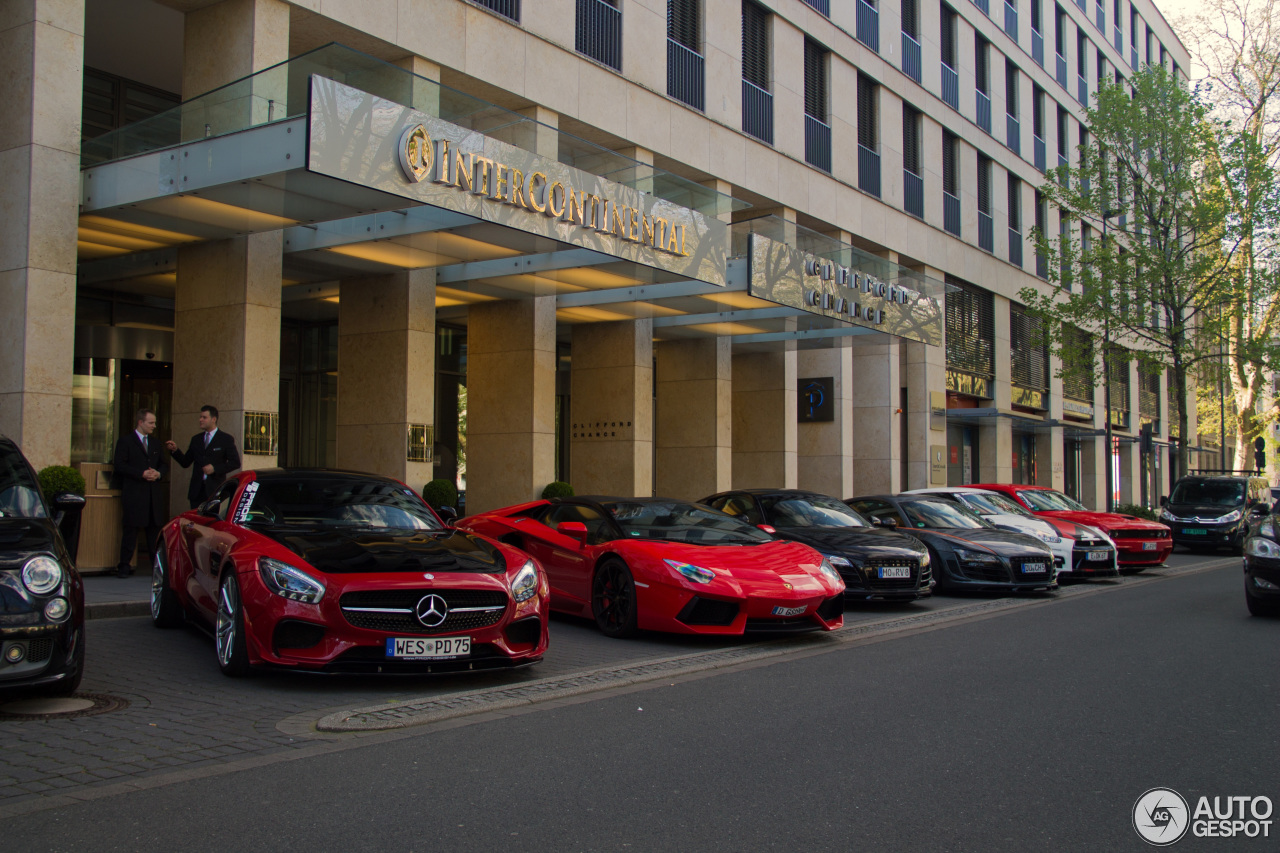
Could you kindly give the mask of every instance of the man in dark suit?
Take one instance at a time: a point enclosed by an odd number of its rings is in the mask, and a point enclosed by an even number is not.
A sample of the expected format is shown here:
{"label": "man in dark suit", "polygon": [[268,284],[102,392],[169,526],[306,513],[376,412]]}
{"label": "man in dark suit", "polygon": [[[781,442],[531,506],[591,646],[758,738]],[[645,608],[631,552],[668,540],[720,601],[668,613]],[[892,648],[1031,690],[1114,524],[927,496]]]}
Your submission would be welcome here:
{"label": "man in dark suit", "polygon": [[185,453],[178,449],[177,443],[171,440],[164,442],[174,461],[183,468],[194,466],[188,492],[188,499],[193,510],[212,497],[226,479],[227,474],[239,468],[241,461],[233,436],[220,430],[218,426],[218,409],[210,404],[201,408],[199,419],[201,432],[192,437]]}
{"label": "man in dark suit", "polygon": [[118,577],[128,577],[132,572],[132,564],[139,530],[145,531],[144,550],[151,557],[162,524],[168,515],[164,492],[160,482],[167,468],[162,455],[160,442],[150,436],[156,428],[156,414],[148,409],[141,409],[136,413],[135,428],[119,438],[116,444],[114,458],[114,471],[121,484],[123,510],[121,543],[117,571]]}

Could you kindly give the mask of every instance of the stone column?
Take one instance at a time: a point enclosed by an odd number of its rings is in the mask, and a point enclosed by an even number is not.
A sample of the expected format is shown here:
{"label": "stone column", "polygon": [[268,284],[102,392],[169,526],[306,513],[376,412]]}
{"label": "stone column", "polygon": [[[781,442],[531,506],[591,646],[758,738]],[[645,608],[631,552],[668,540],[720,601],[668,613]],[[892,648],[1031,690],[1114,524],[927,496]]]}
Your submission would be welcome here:
{"label": "stone column", "polygon": [[19,444],[35,469],[69,462],[76,282],[76,224],[78,212],[81,98],[83,78],[84,0],[33,0],[7,4],[0,19],[0,52],[6,68],[0,78],[0,209],[4,214],[0,232],[0,337],[6,346],[0,363],[0,431]]}
{"label": "stone column", "polygon": [[[241,451],[243,469],[273,467],[278,464],[273,431],[278,430],[281,299],[282,231],[183,246],[178,251],[174,341],[173,406],[174,439],[185,448],[185,439],[197,431],[200,406],[210,404],[220,409],[219,427],[234,435]],[[254,428],[268,446],[263,452],[249,453],[246,412],[265,414],[266,418],[254,420]],[[187,509],[185,489],[174,487],[171,496],[171,508],[176,512]]]}
{"label": "stone column", "polygon": [[629,496],[653,495],[653,362],[652,319],[631,321],[579,324],[572,331],[570,454],[573,486],[578,493]]}
{"label": "stone column", "polygon": [[[939,417],[935,423],[931,413],[935,405],[945,411],[946,376],[945,347],[929,345],[912,341],[904,341],[905,385],[907,389],[907,446],[904,450],[907,460],[907,482],[901,485],[905,490],[947,485],[945,470],[939,483],[931,480],[931,469],[934,454],[941,450],[946,463],[947,436],[945,416]],[[940,282],[945,277],[940,270],[921,266],[914,270]]]}
{"label": "stone column", "polygon": [[[338,343],[338,396],[336,420],[336,466],[397,478],[419,490],[432,476],[430,429],[434,419],[435,271],[431,268],[344,280],[340,284]],[[414,425],[424,429],[409,432]]]}
{"label": "stone column", "polygon": [[797,487],[841,498],[851,497],[854,493],[853,462],[853,445],[854,441],[852,399],[853,373],[852,349],[849,339],[843,339],[837,347],[798,351],[797,356],[797,388],[808,378],[832,377],[835,398],[833,402],[834,421],[826,422],[807,422],[797,424]]}
{"label": "stone column", "polygon": [[[185,14],[182,95],[185,100],[204,94],[289,59],[289,4],[280,0],[223,0]],[[288,114],[287,71],[283,68],[247,83],[229,87],[203,100],[199,109],[183,110],[183,139],[191,139],[210,133],[216,134],[282,118]]]}
{"label": "stone column", "polygon": [[898,339],[887,336],[878,336],[865,343],[862,338],[851,339],[853,387],[850,396],[852,400],[853,462],[854,490],[860,494],[894,493],[901,490],[901,441],[898,410],[900,401],[900,345]]}
{"label": "stone column", "polygon": [[395,65],[411,73],[414,76],[405,75],[404,89],[400,96],[402,102],[418,110],[439,117],[440,107],[440,84],[441,66],[413,54],[394,62]]}
{"label": "stone column", "polygon": [[[1141,502],[1143,473],[1139,443],[1135,441],[1124,441],[1120,444],[1119,455],[1119,503],[1130,504],[1137,504]],[[1128,431],[1136,438],[1139,434],[1140,416],[1140,388],[1136,362],[1130,360],[1123,366],[1129,377],[1129,399],[1126,401],[1130,415],[1130,427]]]}
{"label": "stone column", "polygon": [[797,359],[793,342],[785,351],[737,354],[732,357],[732,480],[733,488],[795,488],[797,480]]}
{"label": "stone column", "polygon": [[[1046,485],[1063,492],[1065,486],[1065,441],[1064,432],[1061,427],[1055,427],[1049,432],[1040,434],[1037,438],[1037,485]],[[1049,358],[1050,385],[1048,398],[1049,416],[1054,422],[1061,422],[1063,414],[1061,367],[1061,359],[1051,351]]]}
{"label": "stone column", "polygon": [[695,500],[732,487],[732,385],[731,342],[727,337],[658,342],[655,347],[657,408],[655,492],[659,496]]}
{"label": "stone column", "polygon": [[467,513],[474,513],[537,499],[555,474],[555,296],[477,304],[470,306],[468,321]]}
{"label": "stone column", "polygon": [[[1012,422],[1007,418],[1001,417],[991,424],[983,424],[979,429],[979,482],[1012,483],[1012,455],[1013,449]],[[995,293],[993,297],[994,317],[994,365],[995,375],[992,387],[994,406],[1001,412],[1010,412],[1012,403],[1011,382],[1011,341],[1009,300]]]}

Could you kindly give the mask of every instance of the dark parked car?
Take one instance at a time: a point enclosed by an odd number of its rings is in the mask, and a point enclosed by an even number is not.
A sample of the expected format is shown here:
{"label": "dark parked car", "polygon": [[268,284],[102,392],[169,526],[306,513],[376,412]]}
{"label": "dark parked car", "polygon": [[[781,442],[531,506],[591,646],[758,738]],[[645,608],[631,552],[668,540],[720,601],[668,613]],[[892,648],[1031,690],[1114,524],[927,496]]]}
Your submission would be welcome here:
{"label": "dark parked car", "polygon": [[1058,588],[1053,553],[1036,538],[1023,534],[1000,530],[952,502],[923,496],[894,496],[881,495],[852,498],[845,502],[878,525],[892,528],[919,539],[929,550],[934,574],[940,589],[1021,592],[1052,590]]}
{"label": "dark parked car", "polygon": [[1255,616],[1280,616],[1280,534],[1280,518],[1273,514],[1252,524],[1249,536],[1245,539],[1243,562],[1246,604],[1250,613]]}
{"label": "dark parked car", "polygon": [[[33,470],[17,446],[10,440],[0,435],[0,695],[23,691],[66,694],[75,690],[81,681],[84,663],[84,611],[82,582]],[[54,509],[62,513],[80,511],[85,499],[67,493],[53,498]]]}
{"label": "dark parked car", "polygon": [[838,499],[807,491],[754,489],[720,493],[700,501],[752,524],[772,529],[778,537],[806,544],[823,554],[845,580],[845,600],[886,600],[907,601],[930,596],[933,585],[929,553],[917,540],[897,532],[878,528]]}
{"label": "dark parked car", "polygon": [[1271,502],[1270,484],[1261,477],[1191,475],[1180,478],[1167,498],[1161,497],[1160,520],[1170,527],[1174,544],[1194,550],[1209,549],[1225,546],[1239,553],[1249,532],[1250,525],[1259,521],[1268,514]]}

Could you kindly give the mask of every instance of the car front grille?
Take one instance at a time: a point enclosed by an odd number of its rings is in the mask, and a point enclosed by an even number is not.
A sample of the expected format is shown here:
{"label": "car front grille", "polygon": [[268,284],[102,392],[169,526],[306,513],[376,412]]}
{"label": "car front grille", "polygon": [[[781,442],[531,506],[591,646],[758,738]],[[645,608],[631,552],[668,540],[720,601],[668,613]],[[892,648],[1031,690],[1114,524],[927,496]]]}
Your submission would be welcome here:
{"label": "car front grille", "polygon": [[[919,566],[917,560],[901,558],[873,558],[865,562],[866,572],[866,584],[868,588],[877,590],[894,589],[912,589],[917,585],[919,577]],[[903,567],[907,567],[911,571],[908,578],[880,578],[878,569],[884,567]]]}
{"label": "car front grille", "polygon": [[739,612],[739,603],[703,598],[694,595],[681,610],[676,619],[688,625],[727,626],[733,623]]}
{"label": "car front grille", "polygon": [[37,663],[48,660],[51,656],[54,642],[52,638],[40,638],[31,640],[28,644],[27,657],[28,662]]}
{"label": "car front grille", "polygon": [[1003,565],[991,566],[967,566],[959,563],[959,572],[962,576],[975,581],[998,583],[1007,583],[1011,580],[1009,572]]}
{"label": "car front grille", "polygon": [[1168,530],[1122,529],[1108,532],[1112,539],[1164,539],[1169,538],[1170,534]]}
{"label": "car front grille", "polygon": [[[508,596],[503,592],[492,590],[418,589],[414,590],[370,590],[346,593],[340,599],[340,606],[348,623],[358,628],[398,634],[437,634],[463,632],[490,626],[500,621],[506,610]],[[434,594],[444,599],[450,611],[442,623],[434,628],[423,625],[416,617],[415,608],[423,596]]]}

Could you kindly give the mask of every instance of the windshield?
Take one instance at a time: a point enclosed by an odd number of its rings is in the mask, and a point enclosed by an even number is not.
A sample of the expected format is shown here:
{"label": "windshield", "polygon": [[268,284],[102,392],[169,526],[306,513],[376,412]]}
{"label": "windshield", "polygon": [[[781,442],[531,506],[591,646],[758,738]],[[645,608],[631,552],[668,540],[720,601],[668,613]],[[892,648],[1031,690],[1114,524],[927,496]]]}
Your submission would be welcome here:
{"label": "windshield", "polygon": [[865,519],[841,501],[823,496],[776,496],[760,500],[774,526],[784,528],[813,527],[871,527]]}
{"label": "windshield", "polygon": [[657,501],[620,501],[603,504],[604,508],[611,513],[627,538],[655,539],[713,545],[734,544],[755,544],[773,540],[768,534],[734,517],[705,506],[679,502]]}
{"label": "windshield", "polygon": [[972,529],[991,528],[990,524],[957,505],[941,501],[905,501],[900,505],[911,526],[918,528],[943,528]]}
{"label": "windshield", "polygon": [[1034,511],[1087,511],[1085,507],[1059,492],[1052,490],[1024,490],[1018,492],[1018,496]]}
{"label": "windshield", "polygon": [[1177,484],[1170,499],[1171,503],[1195,504],[1228,507],[1237,507],[1244,503],[1244,485],[1240,482],[1204,480],[1183,480]]}
{"label": "windshield", "polygon": [[38,484],[20,453],[15,450],[0,449],[0,517],[17,518],[46,518],[47,514]]}
{"label": "windshield", "polygon": [[994,493],[981,494],[973,493],[962,493],[955,496],[966,508],[980,515],[996,515],[1005,514],[1022,516],[1026,517],[1030,515],[1025,509],[1006,496]]}
{"label": "windshield", "polygon": [[394,482],[357,478],[331,478],[307,477],[294,479],[274,478],[254,481],[246,485],[235,519],[238,523],[278,526],[336,527],[358,529],[399,529],[435,531],[444,529],[432,512],[410,489]]}

